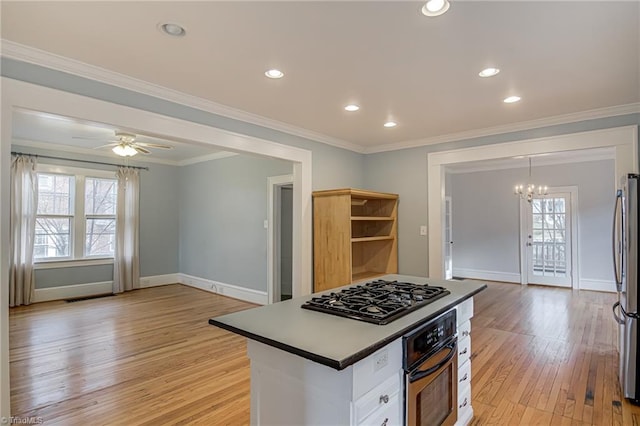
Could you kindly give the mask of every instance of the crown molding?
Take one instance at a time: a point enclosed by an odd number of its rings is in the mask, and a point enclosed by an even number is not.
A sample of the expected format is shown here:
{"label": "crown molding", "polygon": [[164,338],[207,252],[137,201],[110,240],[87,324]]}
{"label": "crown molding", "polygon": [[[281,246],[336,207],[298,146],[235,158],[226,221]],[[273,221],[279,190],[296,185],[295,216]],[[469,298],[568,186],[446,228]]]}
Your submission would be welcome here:
{"label": "crown molding", "polygon": [[[546,166],[563,165],[586,162],[609,160],[615,160],[615,152],[613,149],[603,148],[601,149],[588,149],[580,151],[570,151],[570,155],[531,155],[535,160],[534,168]],[[488,160],[477,163],[461,163],[445,166],[445,172],[449,174],[462,174],[489,171],[528,168],[528,163],[527,158],[514,158],[510,159]]]}
{"label": "crown molding", "polygon": [[148,82],[69,58],[24,45],[5,39],[1,39],[1,56],[8,58],[37,65],[97,81],[158,98],[229,118],[264,127],[325,144],[360,153],[364,153],[364,148],[359,145],[285,123],[254,114]]}
{"label": "crown molding", "polygon": [[231,157],[238,155],[240,155],[237,153],[225,151],[218,152],[189,159],[178,161],[177,164],[179,166],[185,166],[210,161]]}
{"label": "crown molding", "polygon": [[482,137],[527,130],[588,120],[636,113],[640,113],[640,102],[623,105],[602,108],[526,121],[450,134],[433,137],[390,144],[380,145],[363,150],[365,154],[377,153],[439,144]]}
{"label": "crown molding", "polygon": [[[107,158],[113,161],[119,158],[107,151],[103,151],[67,145],[53,144],[52,143],[13,138],[12,145],[30,148],[43,149],[53,151],[67,152],[72,153]],[[239,154],[226,151],[219,152],[178,161],[158,158],[156,157],[147,157],[131,158],[128,160],[138,166],[138,163],[150,163],[167,165],[180,167],[234,156]]]}

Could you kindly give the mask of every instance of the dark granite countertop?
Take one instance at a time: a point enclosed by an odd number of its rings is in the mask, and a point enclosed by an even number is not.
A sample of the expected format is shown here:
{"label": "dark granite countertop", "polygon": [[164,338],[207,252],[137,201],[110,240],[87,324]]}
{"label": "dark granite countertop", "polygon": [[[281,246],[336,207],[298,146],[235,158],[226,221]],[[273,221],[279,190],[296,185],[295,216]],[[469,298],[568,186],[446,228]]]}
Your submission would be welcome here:
{"label": "dark granite countertop", "polygon": [[[379,325],[300,308],[300,306],[314,295],[305,296],[273,304],[212,318],[209,323],[238,334],[339,370],[346,368],[402,336],[412,329],[452,308],[486,288],[486,283],[471,280],[457,281],[448,281],[401,275],[386,275],[379,279],[404,281],[446,287],[452,293],[385,325]],[[337,290],[333,289],[325,293]]]}

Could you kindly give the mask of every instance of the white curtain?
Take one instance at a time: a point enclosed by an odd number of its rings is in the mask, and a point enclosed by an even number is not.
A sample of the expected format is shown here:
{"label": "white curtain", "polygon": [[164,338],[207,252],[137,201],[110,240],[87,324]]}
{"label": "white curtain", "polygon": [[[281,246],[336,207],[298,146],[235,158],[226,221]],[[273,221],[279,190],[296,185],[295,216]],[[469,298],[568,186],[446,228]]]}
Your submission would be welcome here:
{"label": "white curtain", "polygon": [[114,265],[113,293],[119,293],[139,288],[139,172],[135,169],[123,167],[116,173],[118,184],[116,224],[116,241]]}
{"label": "white curtain", "polygon": [[19,155],[13,159],[11,168],[10,225],[10,269],[9,292],[9,306],[29,305],[32,301],[34,292],[35,278],[33,260],[37,206],[37,197],[38,187],[36,169],[36,159],[32,157]]}

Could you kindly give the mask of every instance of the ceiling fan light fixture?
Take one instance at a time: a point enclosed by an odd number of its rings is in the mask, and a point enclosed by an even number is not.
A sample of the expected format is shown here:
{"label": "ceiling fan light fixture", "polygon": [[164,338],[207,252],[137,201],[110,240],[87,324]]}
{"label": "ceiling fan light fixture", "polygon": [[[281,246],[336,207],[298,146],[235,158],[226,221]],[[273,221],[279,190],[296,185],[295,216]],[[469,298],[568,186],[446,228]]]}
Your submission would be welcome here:
{"label": "ceiling fan light fixture", "polygon": [[428,0],[424,5],[421,10],[422,14],[429,17],[434,17],[439,16],[445,13],[449,9],[450,5],[449,0]]}
{"label": "ceiling fan light fixture", "polygon": [[112,151],[116,154],[123,157],[129,157],[133,156],[137,154],[137,151],[131,146],[123,143],[117,145],[112,148]]}

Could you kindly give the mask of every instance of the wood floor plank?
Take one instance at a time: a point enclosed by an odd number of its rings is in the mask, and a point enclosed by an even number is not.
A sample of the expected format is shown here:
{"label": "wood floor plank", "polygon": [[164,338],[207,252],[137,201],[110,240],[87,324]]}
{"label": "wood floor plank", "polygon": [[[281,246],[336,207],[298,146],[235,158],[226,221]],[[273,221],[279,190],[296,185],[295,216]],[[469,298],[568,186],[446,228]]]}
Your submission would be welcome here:
{"label": "wood floor plank", "polygon": [[[249,423],[249,401],[250,378],[245,339],[207,324],[208,318],[256,306],[178,284],[139,290],[116,296],[73,303],[51,302],[10,309],[11,405],[15,416],[41,416],[47,425],[244,425]],[[475,416],[471,425],[609,425],[640,426],[640,409],[622,398],[618,381],[617,329],[609,308],[616,298],[613,294],[489,282],[488,289],[475,297],[475,315],[472,321],[472,401]]]}

